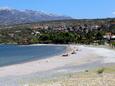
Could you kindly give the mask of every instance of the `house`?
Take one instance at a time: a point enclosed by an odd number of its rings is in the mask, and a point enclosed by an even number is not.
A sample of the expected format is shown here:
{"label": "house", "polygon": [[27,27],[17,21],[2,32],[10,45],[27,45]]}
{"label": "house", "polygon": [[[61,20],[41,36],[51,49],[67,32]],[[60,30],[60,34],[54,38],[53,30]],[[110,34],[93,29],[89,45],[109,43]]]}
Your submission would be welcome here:
{"label": "house", "polygon": [[105,33],[107,34],[102,37],[106,40],[104,41],[106,41],[110,42],[112,42],[110,43],[115,42],[115,34],[113,34],[109,32],[110,33]]}
{"label": "house", "polygon": [[111,40],[112,33],[111,32],[107,32],[109,33],[105,33],[107,34],[103,36],[104,39]]}
{"label": "house", "polygon": [[9,33],[8,35],[13,38],[15,35],[14,33]]}

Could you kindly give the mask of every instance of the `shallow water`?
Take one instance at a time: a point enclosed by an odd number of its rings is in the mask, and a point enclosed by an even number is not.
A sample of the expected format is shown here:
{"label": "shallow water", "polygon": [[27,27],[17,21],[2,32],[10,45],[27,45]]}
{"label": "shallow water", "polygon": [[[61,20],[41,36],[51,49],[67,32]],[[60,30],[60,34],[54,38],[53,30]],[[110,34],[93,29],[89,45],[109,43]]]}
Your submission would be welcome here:
{"label": "shallow water", "polygon": [[55,45],[51,46],[53,45],[47,45],[49,46],[45,45],[39,45],[41,46],[36,45],[32,46],[26,45],[27,46],[15,45],[0,45],[0,66],[4,66],[14,64],[23,62],[28,61],[39,59],[42,59],[57,55],[62,53],[65,52],[66,48],[65,46],[61,46]]}

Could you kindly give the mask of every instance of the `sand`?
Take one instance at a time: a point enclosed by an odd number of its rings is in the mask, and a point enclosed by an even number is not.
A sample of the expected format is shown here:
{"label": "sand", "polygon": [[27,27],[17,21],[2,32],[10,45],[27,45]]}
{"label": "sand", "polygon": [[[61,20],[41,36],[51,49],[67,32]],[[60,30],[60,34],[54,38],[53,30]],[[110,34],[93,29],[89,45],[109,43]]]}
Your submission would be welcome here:
{"label": "sand", "polygon": [[[69,47],[67,51],[66,53],[65,51],[65,54],[68,53],[68,56],[65,56],[65,57],[61,55],[50,58],[48,58],[46,59],[33,61],[20,64],[17,64],[4,67],[0,67],[0,77],[11,76],[16,76],[25,75],[33,73],[46,71],[62,67],[82,65],[83,64],[89,63],[97,61],[100,61],[104,63],[115,63],[115,51],[113,50],[102,48],[98,48],[85,46],[79,45],[80,46],[74,45],[69,45]],[[71,54],[74,50],[76,53],[77,54]],[[75,50],[79,49],[78,50],[78,51]]]}
{"label": "sand", "polygon": [[94,73],[91,72],[87,73],[84,72],[83,74],[83,72],[81,73],[68,74],[61,76],[56,77],[58,78],[53,79],[49,79],[42,81],[42,83],[38,81],[40,80],[34,81],[30,81],[27,85],[27,83],[21,85],[25,86],[23,85],[28,86],[115,86],[115,74],[111,73],[104,73],[101,75]]}
{"label": "sand", "polygon": [[[89,82],[93,81],[91,80],[95,81],[95,84],[99,84],[98,86],[103,86],[103,82],[101,82],[99,81],[103,79],[105,83],[106,82],[106,86],[113,86],[115,79],[114,80],[115,74],[113,73],[106,73],[104,74],[104,78],[96,74],[96,76],[93,72],[91,73],[85,73],[85,74],[80,72],[82,72],[85,72],[83,71],[94,69],[98,67],[101,67],[112,64],[114,67],[115,65],[115,50],[113,49],[103,47],[99,47],[83,45],[69,45],[66,52],[60,55],[52,57],[45,59],[28,62],[24,63],[18,64],[2,67],[0,67],[0,86],[71,86],[85,86],[82,84],[86,83],[89,86],[95,86],[97,85],[93,85]],[[63,56],[61,55],[65,55],[68,54],[68,56]],[[65,76],[61,78],[58,77],[61,76]],[[74,50],[75,52],[76,53],[72,54]],[[71,80],[72,78],[72,82],[67,81],[69,80],[71,81]],[[110,83],[107,82],[109,79],[110,81]],[[106,77],[108,77],[108,80],[106,80]],[[37,46],[41,46],[43,45],[39,45]],[[72,76],[71,78],[70,76],[71,74]],[[76,76],[75,78],[73,77]],[[79,71],[80,73],[79,75]],[[68,76],[69,73],[69,77]],[[92,75],[93,74],[95,75]],[[79,83],[76,83],[77,82]]]}

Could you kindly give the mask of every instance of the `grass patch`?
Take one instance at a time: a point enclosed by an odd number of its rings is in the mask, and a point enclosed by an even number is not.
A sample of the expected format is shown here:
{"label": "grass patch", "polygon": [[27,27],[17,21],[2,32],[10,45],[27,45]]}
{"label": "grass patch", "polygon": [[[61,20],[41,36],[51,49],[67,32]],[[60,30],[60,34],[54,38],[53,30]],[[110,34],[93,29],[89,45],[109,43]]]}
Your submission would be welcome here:
{"label": "grass patch", "polygon": [[100,74],[103,73],[115,73],[115,66],[108,66],[104,67],[99,67],[95,69],[89,70],[89,72],[94,73]]}

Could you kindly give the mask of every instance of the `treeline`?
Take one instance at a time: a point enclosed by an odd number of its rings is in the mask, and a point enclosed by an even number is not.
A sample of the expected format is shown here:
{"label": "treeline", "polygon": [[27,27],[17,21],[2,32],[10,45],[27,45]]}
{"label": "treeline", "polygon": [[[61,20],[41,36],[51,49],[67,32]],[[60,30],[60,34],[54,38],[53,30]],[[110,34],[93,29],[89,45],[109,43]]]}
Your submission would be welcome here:
{"label": "treeline", "polygon": [[68,32],[55,32],[45,33],[39,36],[38,41],[39,42],[54,43],[64,44],[75,43],[90,44],[96,42],[102,44],[103,42],[103,35],[104,33],[99,31],[98,32],[94,32],[82,33]]}
{"label": "treeline", "polygon": [[[115,34],[115,24],[110,24],[110,23],[115,21],[108,22],[106,21],[103,23],[104,20],[98,21],[100,20],[88,20],[90,21],[85,20],[85,22],[83,22],[84,20],[77,22],[73,20],[69,21],[64,21],[58,22],[58,21],[54,23],[55,22],[50,22],[50,24],[46,22],[39,24],[44,27],[44,23],[46,27],[48,24],[48,28],[47,29],[43,28],[38,28],[34,29],[33,27],[35,26],[31,25],[25,26],[26,25],[21,25],[9,28],[10,26],[4,29],[0,29],[0,43],[8,43],[25,44],[44,43],[48,43],[63,44],[76,43],[89,44],[93,43],[104,44],[105,40],[103,37],[103,36],[107,34],[105,33],[112,32],[110,33]],[[92,28],[92,26],[96,26],[97,25],[100,27],[96,28]],[[96,21],[96,23],[93,22]],[[86,24],[81,24],[84,23]],[[60,29],[61,27],[61,31]],[[62,23],[63,22],[65,23]]]}
{"label": "treeline", "polygon": [[64,44],[75,43],[90,44],[96,42],[100,44],[104,43],[103,42],[103,35],[106,33],[103,31],[93,31],[85,32],[85,31],[80,33],[79,31],[79,33],[73,32],[54,32],[42,31],[38,34],[32,34],[32,30],[30,29],[26,29],[24,30],[19,33],[17,33],[13,35],[11,34],[12,35],[8,35],[8,31],[5,32],[4,30],[2,33],[2,35],[5,35],[1,37],[0,40],[1,43],[13,43],[22,44],[26,44],[41,43],[49,43],[60,44]]}

